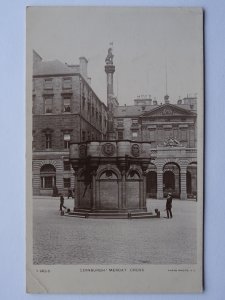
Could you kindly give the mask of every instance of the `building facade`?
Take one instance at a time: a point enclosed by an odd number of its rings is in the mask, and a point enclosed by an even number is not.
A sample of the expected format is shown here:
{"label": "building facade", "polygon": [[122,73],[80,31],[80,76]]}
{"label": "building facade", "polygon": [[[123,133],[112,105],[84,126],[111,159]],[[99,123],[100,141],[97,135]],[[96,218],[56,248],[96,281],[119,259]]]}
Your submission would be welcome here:
{"label": "building facade", "polygon": [[181,199],[191,198],[196,199],[197,191],[197,114],[196,109],[197,101],[196,97],[187,96],[186,98],[178,100],[176,105],[170,103],[168,94],[166,95],[163,103],[158,104],[156,100],[142,96],[134,100],[134,105],[130,106],[119,106],[115,108],[114,115],[114,128],[117,134],[117,139],[122,140],[124,139],[150,142],[155,159],[148,167],[147,172],[146,192],[148,197],[161,199],[166,196],[168,192],[172,192],[175,197]]}
{"label": "building facade", "polygon": [[91,80],[88,76],[87,70],[88,60],[81,56],[79,65],[68,65],[57,60],[53,61],[44,61],[35,51],[33,57],[33,183],[33,195],[51,195],[55,186],[61,192],[65,193],[70,189],[74,189],[74,177],[69,158],[69,151],[70,141],[76,143],[90,141],[115,140],[119,141],[126,140],[139,142],[147,142],[151,144],[152,159],[146,171],[146,191],[147,197],[161,199],[166,196],[168,192],[172,192],[174,196],[179,199],[196,198],[197,194],[197,98],[189,96],[178,100],[176,104],[171,104],[168,94],[164,98],[163,103],[158,103],[156,99],[151,100],[151,96],[140,96],[134,99],[134,105],[120,106],[113,92],[113,75],[115,71],[111,47],[107,54],[105,69],[107,80],[107,106],[99,99],[91,87]]}
{"label": "building facade", "polygon": [[34,195],[52,195],[54,186],[58,188],[58,192],[65,192],[74,188],[73,174],[69,160],[69,146],[71,140],[76,142],[105,139],[107,130],[107,110],[105,105],[97,96],[91,87],[90,79],[87,74],[88,60],[81,56],[79,65],[71,65],[65,64],[57,60],[53,61],[44,61],[35,51],[33,54],[33,104],[32,108],[33,116],[33,191]]}

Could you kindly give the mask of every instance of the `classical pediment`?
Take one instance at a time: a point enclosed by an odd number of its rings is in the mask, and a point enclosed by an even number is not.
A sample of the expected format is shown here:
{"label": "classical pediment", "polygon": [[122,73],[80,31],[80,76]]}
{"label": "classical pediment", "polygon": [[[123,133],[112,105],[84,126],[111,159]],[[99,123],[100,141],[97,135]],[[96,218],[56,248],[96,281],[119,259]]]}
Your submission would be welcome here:
{"label": "classical pediment", "polygon": [[143,114],[139,117],[158,117],[163,116],[167,117],[176,116],[196,116],[196,113],[195,113],[191,111],[180,107],[176,105],[170,104],[166,104],[159,106],[150,111]]}

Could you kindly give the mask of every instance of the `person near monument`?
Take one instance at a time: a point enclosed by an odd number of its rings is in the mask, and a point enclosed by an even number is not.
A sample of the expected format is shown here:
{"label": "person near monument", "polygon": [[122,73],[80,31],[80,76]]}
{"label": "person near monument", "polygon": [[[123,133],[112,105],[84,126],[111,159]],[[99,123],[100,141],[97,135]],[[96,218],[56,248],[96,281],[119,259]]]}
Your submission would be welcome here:
{"label": "person near monument", "polygon": [[64,198],[62,194],[60,194],[60,211],[62,211],[62,208],[66,209],[66,207],[64,205]]}
{"label": "person near monument", "polygon": [[166,205],[167,217],[169,220],[169,217],[172,218],[172,199],[173,201],[172,193],[168,193]]}

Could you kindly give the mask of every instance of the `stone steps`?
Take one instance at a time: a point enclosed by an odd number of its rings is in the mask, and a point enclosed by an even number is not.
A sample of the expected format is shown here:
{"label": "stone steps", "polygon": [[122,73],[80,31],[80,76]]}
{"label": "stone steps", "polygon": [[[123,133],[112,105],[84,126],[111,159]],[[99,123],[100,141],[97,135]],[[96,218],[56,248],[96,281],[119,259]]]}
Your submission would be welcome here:
{"label": "stone steps", "polygon": [[78,211],[67,213],[65,213],[65,216],[74,217],[86,218],[90,218],[97,219],[97,218],[102,219],[133,219],[152,218],[159,218],[160,216],[160,214],[154,214],[151,212],[125,212],[105,211],[93,212],[81,211],[80,210]]}

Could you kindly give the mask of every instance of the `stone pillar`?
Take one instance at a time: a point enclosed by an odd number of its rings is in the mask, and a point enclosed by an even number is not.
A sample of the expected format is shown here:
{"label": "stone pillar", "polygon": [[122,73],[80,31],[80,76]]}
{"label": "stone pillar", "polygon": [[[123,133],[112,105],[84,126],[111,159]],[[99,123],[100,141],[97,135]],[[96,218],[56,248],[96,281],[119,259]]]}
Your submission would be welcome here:
{"label": "stone pillar", "polygon": [[93,171],[92,174],[92,208],[95,209],[96,207],[96,171]]}
{"label": "stone pillar", "polygon": [[115,67],[113,64],[113,59],[112,48],[109,48],[108,53],[108,54],[105,61],[106,63],[105,67],[105,71],[107,75],[107,99],[108,115],[108,119],[107,134],[108,140],[113,140],[115,139],[114,124],[114,118],[113,99],[114,95],[113,86],[113,75],[115,71]]}
{"label": "stone pillar", "polygon": [[142,208],[146,208],[146,172],[143,172],[142,176],[143,174],[143,186],[142,197],[142,201],[141,206]]}
{"label": "stone pillar", "polygon": [[74,209],[77,207],[78,203],[78,170],[75,170],[74,175]]}
{"label": "stone pillar", "polygon": [[187,193],[186,178],[186,168],[181,168],[180,179],[181,188],[180,199],[182,200],[186,200],[187,198]]}
{"label": "stone pillar", "polygon": [[157,199],[163,199],[163,172],[162,170],[158,171],[157,169]]}
{"label": "stone pillar", "polygon": [[119,209],[120,207],[122,208],[126,208],[126,179],[125,181],[126,172],[127,171],[123,170],[121,172],[122,179],[121,183],[122,187],[121,200],[119,204]]}

